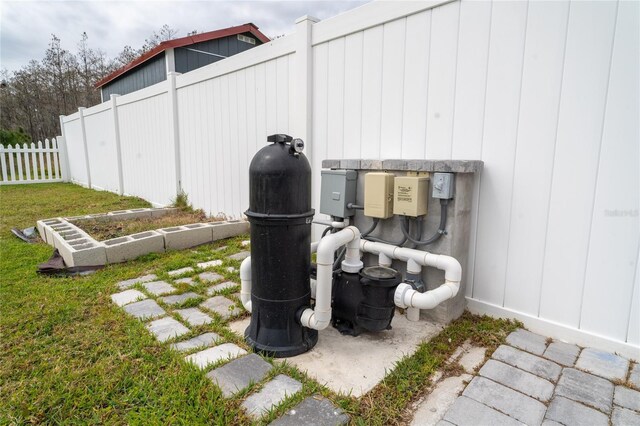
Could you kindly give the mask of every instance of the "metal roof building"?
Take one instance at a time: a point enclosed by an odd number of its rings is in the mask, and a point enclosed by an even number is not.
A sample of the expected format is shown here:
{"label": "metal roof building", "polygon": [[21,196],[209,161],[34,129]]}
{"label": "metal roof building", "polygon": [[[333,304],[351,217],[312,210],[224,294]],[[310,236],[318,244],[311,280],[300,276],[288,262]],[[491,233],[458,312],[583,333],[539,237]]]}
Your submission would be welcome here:
{"label": "metal roof building", "polygon": [[102,102],[108,100],[111,94],[123,95],[160,82],[165,80],[168,72],[174,72],[185,73],[244,51],[270,41],[252,22],[242,25],[165,41],[121,68],[115,71],[96,83],[95,87],[101,89]]}

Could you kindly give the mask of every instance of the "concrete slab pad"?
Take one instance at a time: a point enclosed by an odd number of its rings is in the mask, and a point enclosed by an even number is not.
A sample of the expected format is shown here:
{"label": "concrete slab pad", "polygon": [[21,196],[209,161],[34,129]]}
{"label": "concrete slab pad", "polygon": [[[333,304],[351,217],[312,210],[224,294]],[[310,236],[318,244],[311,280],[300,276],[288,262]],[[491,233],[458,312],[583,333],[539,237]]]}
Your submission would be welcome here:
{"label": "concrete slab pad", "polygon": [[433,425],[443,418],[448,409],[456,400],[465,387],[467,382],[471,380],[472,376],[468,374],[450,377],[445,379],[438,383],[431,393],[419,404],[415,412],[411,425],[416,426]]}
{"label": "concrete slab pad", "polygon": [[227,281],[222,283],[209,287],[206,292],[207,295],[213,295],[223,290],[235,287],[240,285],[236,283],[231,281]]}
{"label": "concrete slab pad", "polygon": [[330,326],[319,332],[318,344],[309,352],[287,359],[289,363],[306,372],[320,383],[325,385],[335,392],[351,393],[357,398],[372,389],[403,356],[413,354],[420,342],[427,340],[437,334],[442,328],[438,325],[427,322],[409,322],[404,315],[395,314],[392,323],[392,329],[378,333],[364,333],[357,337],[343,336],[334,328]]}
{"label": "concrete slab pad", "polygon": [[231,330],[232,331],[241,337],[244,337],[244,333],[248,326],[249,326],[251,319],[250,317],[246,317],[241,319],[240,319],[229,323],[228,326]]}
{"label": "concrete slab pad", "polygon": [[117,283],[118,287],[122,290],[127,289],[136,284],[146,282],[153,281],[157,279],[157,276],[154,274],[149,274],[140,277],[127,280],[121,281]]}
{"label": "concrete slab pad", "polygon": [[223,319],[227,319],[231,317],[239,314],[243,311],[232,301],[223,296],[215,296],[208,299],[199,305],[208,310],[216,313],[222,317]]}
{"label": "concrete slab pad", "polygon": [[155,336],[158,341],[163,342],[188,333],[189,329],[174,319],[169,317],[165,317],[151,322],[152,323],[147,324],[147,329]]}
{"label": "concrete slab pad", "polygon": [[584,370],[601,377],[611,380],[626,380],[629,364],[629,360],[614,354],[593,348],[585,348],[581,353],[576,364],[576,368]]}
{"label": "concrete slab pad", "polygon": [[[467,387],[463,393],[464,396],[468,397],[510,416],[528,425],[537,425],[542,423],[546,410],[546,406],[539,401],[524,395],[507,387],[482,377],[475,377]],[[445,416],[445,420],[450,420]]]}
{"label": "concrete slab pad", "polygon": [[618,407],[616,407],[613,412],[611,420],[613,426],[635,426],[640,425],[640,413],[634,412],[630,410]]}
{"label": "concrete slab pad", "polygon": [[122,308],[130,315],[141,320],[151,319],[159,317],[165,315],[166,313],[155,301],[150,299],[145,300],[129,304]]}
{"label": "concrete slab pad", "polygon": [[283,402],[286,399],[294,395],[302,389],[302,384],[296,380],[282,374],[277,376],[266,384],[259,392],[251,395],[242,403],[242,407],[245,409],[248,416],[254,419],[258,419],[272,408]]}
{"label": "concrete slab pad", "polygon": [[256,354],[250,354],[232,361],[207,373],[207,377],[213,381],[221,390],[224,397],[228,398],[254,383],[261,382],[274,367]]}
{"label": "concrete slab pad", "polygon": [[202,282],[206,283],[215,282],[223,279],[225,278],[221,275],[217,273],[213,272],[203,272],[198,275],[198,276]]}
{"label": "concrete slab pad", "polygon": [[146,290],[146,291],[155,296],[158,296],[171,293],[176,291],[176,289],[168,283],[164,281],[152,281],[154,282],[143,283],[142,285]]}
{"label": "concrete slab pad", "polygon": [[306,398],[283,416],[270,424],[270,426],[296,426],[300,425],[311,426],[331,426],[348,424],[349,416],[336,406],[329,400],[318,395],[314,395]]}
{"label": "concrete slab pad", "polygon": [[562,342],[554,341],[549,346],[544,352],[543,357],[549,359],[558,363],[559,364],[570,367],[574,365],[580,351],[579,347],[575,345]]}
{"label": "concrete slab pad", "polygon": [[202,297],[198,294],[193,292],[188,292],[183,294],[160,297],[162,298],[158,299],[169,305],[174,305],[181,304],[189,300],[196,299]]}
{"label": "concrete slab pad", "polygon": [[221,339],[219,335],[212,332],[208,332],[185,341],[178,342],[171,345],[171,348],[180,352],[185,352],[205,347],[212,345]]}
{"label": "concrete slab pad", "polygon": [[190,267],[185,267],[175,270],[169,271],[168,274],[170,276],[179,276],[187,273],[194,272],[194,268]]}
{"label": "concrete slab pad", "polygon": [[211,260],[209,261],[197,263],[197,267],[201,269],[205,269],[222,265],[222,260]]}
{"label": "concrete slab pad", "polygon": [[571,368],[565,368],[555,390],[556,395],[565,397],[592,407],[607,413],[611,413],[614,386],[611,382],[602,378]]}
{"label": "concrete slab pad", "polygon": [[243,247],[246,247],[250,245],[250,240],[244,240],[241,242],[241,246]]}
{"label": "concrete slab pad", "polygon": [[553,395],[554,385],[548,381],[532,374],[495,360],[488,360],[478,373],[482,376],[544,402],[549,401]]}
{"label": "concrete slab pad", "polygon": [[122,292],[111,295],[111,299],[116,305],[121,307],[130,303],[145,299],[147,298],[143,293],[139,291],[134,289],[129,289],[131,290],[126,290]]}
{"label": "concrete slab pad", "polygon": [[498,411],[467,397],[461,396],[455,402],[445,415],[443,420],[456,425],[481,425],[504,426],[522,426],[522,423]]}
{"label": "concrete slab pad", "polygon": [[191,286],[195,284],[195,282],[193,278],[191,277],[184,277],[186,278],[182,278],[174,280],[175,283],[178,284],[186,284]]}
{"label": "concrete slab pad", "polygon": [[196,308],[187,308],[185,309],[180,309],[175,311],[178,315],[190,325],[193,326],[197,326],[211,323],[213,320],[212,318]]}
{"label": "concrete slab pad", "polygon": [[220,361],[235,358],[248,352],[233,343],[226,343],[186,356],[186,361],[194,364],[201,369],[205,369],[208,365],[216,363]]}
{"label": "concrete slab pad", "polygon": [[542,355],[546,349],[546,343],[547,337],[533,333],[523,329],[518,329],[507,336],[506,343],[523,350],[538,355]]}
{"label": "concrete slab pad", "polygon": [[627,388],[623,386],[616,386],[614,394],[614,404],[622,407],[640,412],[640,392],[632,389]]}
{"label": "concrete slab pad", "polygon": [[228,267],[224,269],[227,270],[225,271],[232,273],[239,271],[234,267]]}
{"label": "concrete slab pad", "polygon": [[492,358],[503,362],[531,373],[535,375],[554,382],[558,379],[562,371],[562,367],[553,362],[506,345],[502,345],[493,353]]}
{"label": "concrete slab pad", "polygon": [[568,399],[561,396],[556,396],[552,401],[546,414],[546,418],[555,421],[564,425],[582,425],[605,426],[609,425],[609,421],[608,416],[596,410]]}
{"label": "concrete slab pad", "polygon": [[229,259],[241,261],[245,259],[251,255],[250,251],[241,251],[241,252],[228,256]]}

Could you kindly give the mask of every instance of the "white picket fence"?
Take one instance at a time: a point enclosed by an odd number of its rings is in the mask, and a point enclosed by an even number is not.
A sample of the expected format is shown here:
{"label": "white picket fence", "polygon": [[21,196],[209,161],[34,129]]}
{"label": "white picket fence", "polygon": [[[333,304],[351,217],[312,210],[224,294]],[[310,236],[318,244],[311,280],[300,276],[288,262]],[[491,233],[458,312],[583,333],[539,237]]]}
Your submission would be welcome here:
{"label": "white picket fence", "polygon": [[56,138],[45,139],[44,144],[40,141],[36,143],[26,144],[6,147],[0,143],[0,154],[1,176],[0,185],[42,183],[63,182],[66,168],[64,161],[64,157],[61,153],[63,152]]}

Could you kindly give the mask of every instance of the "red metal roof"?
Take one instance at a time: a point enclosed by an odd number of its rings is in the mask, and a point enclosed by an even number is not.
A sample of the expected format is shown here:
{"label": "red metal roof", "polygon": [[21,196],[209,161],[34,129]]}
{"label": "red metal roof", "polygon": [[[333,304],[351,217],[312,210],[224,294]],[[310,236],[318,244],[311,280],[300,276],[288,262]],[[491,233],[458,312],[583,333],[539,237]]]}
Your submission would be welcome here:
{"label": "red metal roof", "polygon": [[100,80],[95,85],[96,89],[102,86],[141,64],[166,50],[167,49],[181,47],[197,43],[249,32],[264,43],[270,42],[269,38],[259,31],[258,27],[252,23],[248,23],[243,25],[212,31],[162,42],[158,46],[143,54],[134,60]]}

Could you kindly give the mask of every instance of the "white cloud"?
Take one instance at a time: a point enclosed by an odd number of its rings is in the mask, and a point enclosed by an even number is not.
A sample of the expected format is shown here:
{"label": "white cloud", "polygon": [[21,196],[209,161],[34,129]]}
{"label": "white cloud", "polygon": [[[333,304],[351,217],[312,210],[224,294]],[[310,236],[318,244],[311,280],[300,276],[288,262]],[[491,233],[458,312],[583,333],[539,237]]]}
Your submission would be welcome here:
{"label": "white cloud", "polygon": [[272,37],[292,32],[295,19],[306,14],[325,19],[362,4],[367,0],[341,1],[138,1],[1,1],[0,6],[0,67],[15,71],[32,59],[41,59],[53,33],[59,37],[65,49],[75,51],[82,32],[87,31],[90,46],[104,50],[110,58],[115,56],[126,44],[138,49],[143,43],[145,38],[165,24],[179,30],[179,37],[192,30],[207,31],[252,22],[266,35]]}

